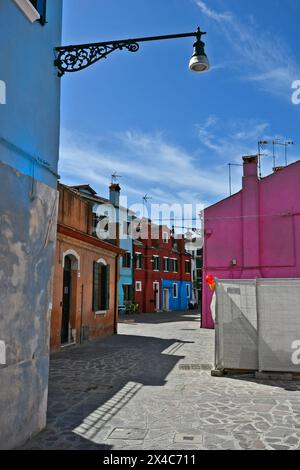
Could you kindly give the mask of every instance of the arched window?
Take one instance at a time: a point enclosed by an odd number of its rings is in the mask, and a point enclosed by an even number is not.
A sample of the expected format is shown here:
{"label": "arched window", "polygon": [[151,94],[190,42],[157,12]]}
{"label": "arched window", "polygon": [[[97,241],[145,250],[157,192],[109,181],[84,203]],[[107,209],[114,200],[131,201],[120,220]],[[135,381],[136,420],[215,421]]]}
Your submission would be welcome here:
{"label": "arched window", "polygon": [[107,311],[109,308],[110,300],[109,296],[110,286],[110,266],[105,263],[105,261],[101,259],[102,260],[95,261],[93,267],[93,312],[103,311]]}
{"label": "arched window", "polygon": [[73,271],[75,270],[80,271],[80,256],[74,250],[70,249],[63,253],[63,259],[62,266],[64,269],[65,265],[66,259],[68,256],[71,260],[71,270]]}

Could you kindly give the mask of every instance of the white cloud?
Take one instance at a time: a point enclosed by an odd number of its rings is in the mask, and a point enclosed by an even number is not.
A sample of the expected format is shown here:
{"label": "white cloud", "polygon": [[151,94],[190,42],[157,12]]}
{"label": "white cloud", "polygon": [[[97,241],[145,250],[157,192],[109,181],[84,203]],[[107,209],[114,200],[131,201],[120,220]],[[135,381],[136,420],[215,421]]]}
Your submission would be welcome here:
{"label": "white cloud", "polygon": [[227,120],[226,122],[218,120],[215,116],[209,116],[203,124],[196,124],[196,129],[200,140],[203,146],[208,148],[221,158],[227,158],[226,163],[233,162],[240,162],[242,156],[248,154],[256,153],[257,144],[258,140],[265,138],[266,132],[269,128],[269,124],[265,122],[259,122],[253,119],[235,121],[231,120]]}
{"label": "white cloud", "polygon": [[255,81],[265,90],[283,96],[290,101],[291,94],[290,89],[292,81],[300,77],[300,68],[296,60],[285,45],[283,39],[268,32],[265,26],[257,24],[253,18],[249,18],[249,23],[243,23],[233,12],[219,12],[207,6],[207,3],[202,0],[195,0],[202,13],[212,20],[218,23],[218,30],[230,45],[230,63],[234,58],[232,54],[237,55],[237,72],[243,80]]}
{"label": "white cloud", "polygon": [[115,136],[109,143],[109,151],[105,150],[106,145],[103,141],[91,143],[83,136],[77,136],[63,131],[60,164],[60,171],[63,181],[69,184],[74,183],[91,183],[100,194],[105,195],[110,180],[110,176],[115,170],[122,176],[121,183],[124,193],[128,193],[135,202],[140,202],[143,195],[147,192],[153,197],[153,202],[160,203],[166,202],[171,203],[200,203],[211,198],[215,200],[223,196],[227,190],[227,183],[224,179],[224,168],[219,165],[208,167],[205,147],[202,156],[193,155],[180,147],[167,141],[162,134],[145,134],[138,132],[128,131]]}
{"label": "white cloud", "polygon": [[200,8],[205,15],[214,20],[219,22],[228,20],[227,21],[232,19],[232,15],[230,13],[224,12],[221,13],[214,10],[208,7],[204,1],[200,0],[196,0],[196,3]]}

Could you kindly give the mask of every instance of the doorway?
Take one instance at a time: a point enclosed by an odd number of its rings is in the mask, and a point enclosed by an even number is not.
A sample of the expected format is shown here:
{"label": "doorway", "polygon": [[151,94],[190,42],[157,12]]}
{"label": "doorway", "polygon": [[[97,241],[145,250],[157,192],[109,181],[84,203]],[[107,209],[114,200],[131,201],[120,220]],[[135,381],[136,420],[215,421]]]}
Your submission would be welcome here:
{"label": "doorway", "polygon": [[169,311],[169,291],[168,289],[164,289],[163,294],[163,301],[164,311]]}
{"label": "doorway", "polygon": [[70,341],[69,335],[70,327],[70,314],[71,300],[72,278],[71,274],[72,268],[72,261],[70,256],[66,256],[64,262],[63,285],[63,292],[62,311],[61,334],[61,345],[68,344]]}
{"label": "doorway", "polygon": [[154,282],[153,285],[154,291],[154,295],[155,311],[159,311],[160,309],[160,297],[159,286],[159,282]]}

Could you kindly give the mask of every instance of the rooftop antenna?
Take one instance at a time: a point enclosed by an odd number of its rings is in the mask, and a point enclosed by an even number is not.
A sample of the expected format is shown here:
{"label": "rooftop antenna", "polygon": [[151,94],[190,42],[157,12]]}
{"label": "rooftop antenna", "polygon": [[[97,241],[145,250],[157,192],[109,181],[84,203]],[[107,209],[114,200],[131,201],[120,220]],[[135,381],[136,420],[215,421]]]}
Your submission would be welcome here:
{"label": "rooftop antenna", "polygon": [[276,144],[279,145],[284,146],[285,150],[284,148],[285,154],[285,164],[287,167],[288,163],[287,154],[287,150],[290,145],[294,145],[294,141],[289,140],[285,140],[287,141],[281,142],[277,141]]}
{"label": "rooftop antenna", "polygon": [[146,206],[148,201],[153,199],[151,198],[153,197],[150,197],[147,193],[143,196],[142,201],[143,199],[143,217],[144,219],[145,206]]}
{"label": "rooftop antenna", "polygon": [[243,166],[242,164],[234,163],[228,163],[229,173],[229,193],[231,197],[232,193],[232,180],[231,167],[234,166],[241,166],[239,167]]}
{"label": "rooftop antenna", "polygon": [[262,176],[261,165],[261,157],[266,156],[269,154],[265,153],[262,152],[263,148],[264,145],[268,145],[269,143],[269,141],[265,140],[261,140],[259,141],[258,142],[258,162],[259,176],[260,180]]}
{"label": "rooftop antenna", "polygon": [[117,182],[119,178],[122,178],[122,176],[117,174],[117,172],[114,172],[111,176],[111,182],[112,184],[117,183]]}
{"label": "rooftop antenna", "polygon": [[292,145],[295,143],[291,140],[287,140],[283,142],[277,139],[275,139],[270,141],[266,140],[262,141],[259,141],[258,145],[259,151],[259,155],[261,156],[263,155],[260,151],[263,145],[272,145],[273,152],[273,169],[277,168],[276,167],[276,163],[275,146],[284,146],[285,148],[285,164],[287,167],[288,161],[287,156],[287,152],[288,146]]}

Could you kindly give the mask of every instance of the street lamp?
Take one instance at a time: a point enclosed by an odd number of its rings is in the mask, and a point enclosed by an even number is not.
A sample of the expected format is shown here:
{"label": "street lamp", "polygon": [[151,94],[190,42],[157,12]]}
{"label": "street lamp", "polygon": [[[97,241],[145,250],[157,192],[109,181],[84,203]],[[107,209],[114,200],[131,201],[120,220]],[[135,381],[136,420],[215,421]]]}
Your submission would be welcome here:
{"label": "street lamp", "polygon": [[201,38],[207,33],[201,31],[199,26],[195,32],[169,35],[137,38],[132,39],[116,40],[105,42],[87,44],[63,46],[55,48],[56,58],[54,63],[58,70],[58,76],[61,77],[67,72],[74,72],[82,70],[88,67],[101,59],[105,58],[114,51],[126,49],[130,52],[137,52],[139,49],[139,43],[153,41],[189,37],[196,37],[196,41],[194,44],[194,52],[189,64],[190,70],[196,72],[203,72],[209,70],[209,63],[205,51],[205,45]]}
{"label": "street lamp", "polygon": [[209,69],[209,62],[207,56],[205,52],[205,44],[201,39],[202,35],[205,34],[200,31],[200,27],[197,30],[197,39],[193,46],[194,48],[194,53],[189,63],[189,67],[191,71],[197,72],[201,72],[208,71]]}

